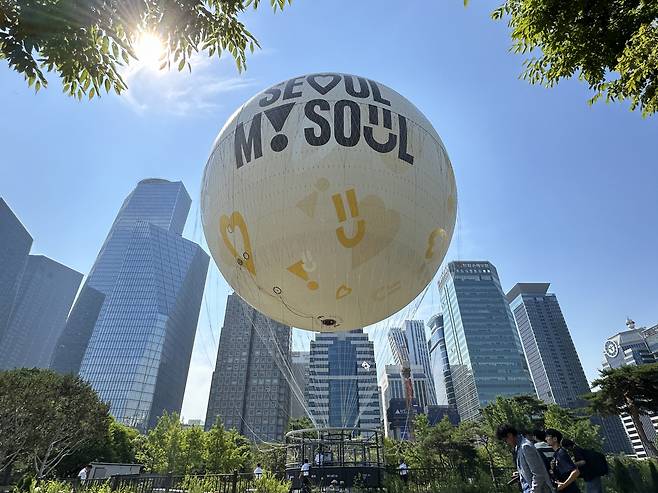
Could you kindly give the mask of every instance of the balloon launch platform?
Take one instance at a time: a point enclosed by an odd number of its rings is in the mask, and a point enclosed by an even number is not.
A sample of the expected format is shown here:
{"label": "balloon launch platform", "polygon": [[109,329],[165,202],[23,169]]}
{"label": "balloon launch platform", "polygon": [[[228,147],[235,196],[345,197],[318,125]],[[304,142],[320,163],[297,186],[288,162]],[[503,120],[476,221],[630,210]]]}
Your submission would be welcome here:
{"label": "balloon launch platform", "polygon": [[[308,429],[291,431],[286,436],[286,477],[291,480],[293,489],[303,489],[305,480],[316,486],[330,486],[334,480],[345,487],[359,486],[373,488],[380,487],[384,473],[384,460],[383,437],[380,430],[352,428],[325,428],[323,429]],[[310,466],[306,480],[301,470],[306,459]]]}

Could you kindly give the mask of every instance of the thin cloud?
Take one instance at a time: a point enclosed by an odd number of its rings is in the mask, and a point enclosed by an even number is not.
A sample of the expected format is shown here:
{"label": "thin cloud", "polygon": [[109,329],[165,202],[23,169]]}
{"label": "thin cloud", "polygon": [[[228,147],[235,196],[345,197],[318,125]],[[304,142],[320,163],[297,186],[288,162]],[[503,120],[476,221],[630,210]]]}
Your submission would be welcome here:
{"label": "thin cloud", "polygon": [[243,90],[255,86],[256,80],[239,75],[227,76],[228,72],[235,71],[227,57],[219,58],[210,58],[201,54],[195,54],[191,59],[192,71],[184,70],[179,72],[175,68],[159,71],[137,64],[126,69],[124,76],[129,88],[120,99],[139,115],[152,114],[165,114],[182,117],[211,113],[221,107],[219,94]]}

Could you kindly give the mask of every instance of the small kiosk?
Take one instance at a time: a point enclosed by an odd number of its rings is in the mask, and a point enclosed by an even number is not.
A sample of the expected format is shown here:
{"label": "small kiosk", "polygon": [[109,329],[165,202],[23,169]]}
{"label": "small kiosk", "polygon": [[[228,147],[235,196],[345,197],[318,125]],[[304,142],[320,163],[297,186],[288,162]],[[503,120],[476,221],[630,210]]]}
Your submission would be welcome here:
{"label": "small kiosk", "polygon": [[[343,487],[362,486],[372,488],[380,488],[384,473],[384,460],[383,437],[381,430],[357,428],[352,429],[336,428],[324,428],[322,429],[309,429],[290,431],[286,436],[286,478],[291,480],[293,490],[302,490],[306,480],[314,486],[323,487],[330,486],[334,480]],[[310,465],[308,479],[304,480],[301,474],[302,465],[306,459]]]}

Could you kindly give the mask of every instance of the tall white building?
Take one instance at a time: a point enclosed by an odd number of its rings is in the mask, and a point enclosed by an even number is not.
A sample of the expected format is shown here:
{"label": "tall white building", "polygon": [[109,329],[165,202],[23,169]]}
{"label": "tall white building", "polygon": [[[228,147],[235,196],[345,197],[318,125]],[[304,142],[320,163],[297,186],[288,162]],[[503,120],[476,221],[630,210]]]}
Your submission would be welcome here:
{"label": "tall white building", "polygon": [[361,328],[350,332],[327,333],[317,333],[310,346],[309,377],[307,389],[307,399],[309,411],[318,427],[363,428],[379,428],[381,423],[380,399],[377,383],[377,373],[373,344]]}
{"label": "tall white building", "polygon": [[[617,368],[627,365],[638,365],[649,364],[658,362],[658,325],[648,328],[635,328],[635,322],[627,320],[628,330],[618,333],[611,337],[605,342],[604,349],[605,360],[603,364],[603,368]],[[622,414],[621,419],[630,440],[635,453],[640,458],[649,456],[647,452],[641,443],[638,432],[629,414]],[[658,415],[641,416],[643,427],[648,439],[655,444],[658,433]]]}
{"label": "tall white building", "polygon": [[426,341],[424,322],[420,320],[405,320],[403,328],[392,328],[389,333],[389,340],[396,365],[405,366],[420,366],[425,376],[425,380],[427,387],[427,395],[425,405],[437,405],[436,391],[431,377],[432,373],[427,340]]}

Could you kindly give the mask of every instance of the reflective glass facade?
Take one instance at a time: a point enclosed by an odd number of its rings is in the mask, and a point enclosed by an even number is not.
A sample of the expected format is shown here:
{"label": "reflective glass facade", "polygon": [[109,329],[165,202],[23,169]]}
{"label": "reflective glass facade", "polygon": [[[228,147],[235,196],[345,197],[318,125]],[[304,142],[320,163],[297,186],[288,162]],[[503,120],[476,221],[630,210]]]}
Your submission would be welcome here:
{"label": "reflective glass facade", "polygon": [[48,368],[57,340],[65,325],[67,317],[83,275],[46,257],[30,255],[23,274],[7,328],[4,335],[0,340],[0,369],[27,367]]}
{"label": "reflective glass facade", "polygon": [[163,410],[180,412],[209,259],[199,246],[181,236],[191,201],[182,183],[158,179],[142,180],[124,202],[69,317],[52,362],[52,367],[58,371],[77,372],[91,383],[102,399],[110,402],[112,414],[120,421],[140,429],[145,429],[154,425]]}
{"label": "reflective glass facade", "polygon": [[481,408],[500,396],[527,394],[536,395],[515,324],[495,267],[488,261],[450,262],[440,277],[439,287],[444,324],[445,339],[458,412],[463,421],[477,418]]}
{"label": "reflective glass facade", "polygon": [[547,403],[554,403],[567,408],[579,408],[588,405],[581,397],[591,391],[555,294],[547,293],[550,283],[518,283],[506,295],[517,325],[530,370],[539,398]]}
{"label": "reflective glass facade", "polygon": [[445,340],[443,319],[443,315],[435,315],[428,322],[431,331],[431,335],[428,344],[431,368],[431,374],[435,385],[437,396],[437,401],[439,405],[445,405],[456,406],[455,394]]}
{"label": "reflective glass facade", "polygon": [[18,290],[21,277],[26,265],[28,256],[32,243],[32,237],[4,200],[0,197],[0,339],[5,333],[14,301]]}
{"label": "reflective glass facade", "polygon": [[353,331],[334,333],[319,333],[311,343],[309,367],[310,371],[307,392],[307,399],[310,412],[318,426],[379,428],[381,423],[380,398],[377,383],[377,371],[374,356],[374,345],[362,330],[358,329]]}
{"label": "reflective glass facade", "polygon": [[290,388],[287,378],[292,378],[291,374],[286,375],[283,370],[290,367],[290,348],[291,328],[267,318],[234,293],[228,296],[223,328],[221,332],[215,370],[213,374],[205,423],[206,429],[210,429],[219,418],[226,429],[234,428],[242,434],[257,442],[282,440],[287,426],[290,404]]}

